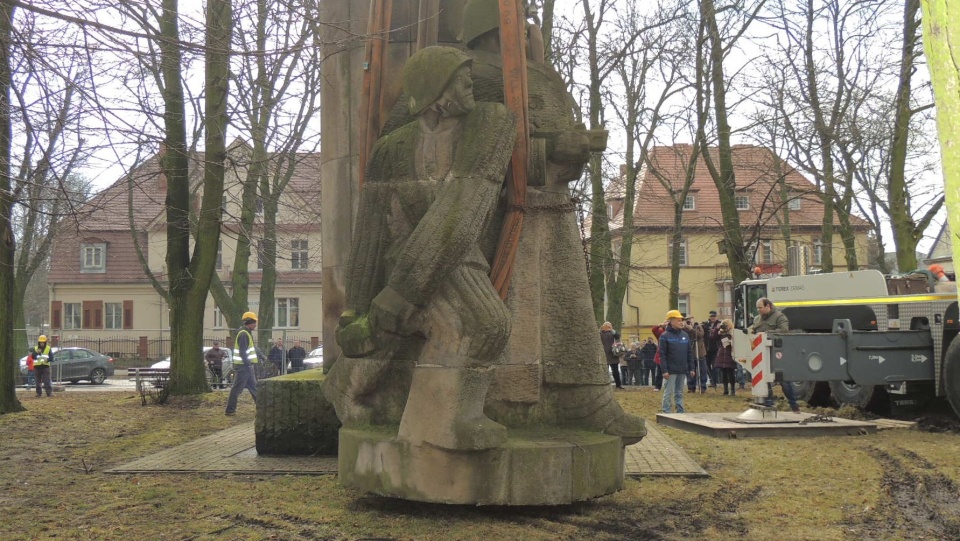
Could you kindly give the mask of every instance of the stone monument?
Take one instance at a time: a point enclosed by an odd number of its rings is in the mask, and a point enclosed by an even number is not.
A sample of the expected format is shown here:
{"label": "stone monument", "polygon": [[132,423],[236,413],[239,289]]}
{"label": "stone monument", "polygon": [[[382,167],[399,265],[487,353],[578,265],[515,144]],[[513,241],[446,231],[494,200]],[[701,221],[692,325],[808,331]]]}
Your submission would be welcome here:
{"label": "stone monument", "polygon": [[529,63],[530,113],[533,156],[524,225],[506,305],[486,277],[505,207],[500,194],[516,131],[513,116],[504,108],[497,39],[498,21],[495,0],[471,0],[465,7],[467,53],[449,47],[429,47],[413,55],[403,71],[404,96],[400,101],[413,117],[395,114],[371,155],[346,272],[346,301],[336,334],[342,353],[322,386],[343,425],[340,434],[340,480],[347,486],[388,496],[433,502],[526,505],[567,503],[615,492],[622,486],[623,445],[638,441],[645,433],[642,420],[624,413],[614,398],[592,313],[579,235],[567,182],[578,178],[591,151],[602,149],[605,134],[591,132],[573,122],[572,102],[557,74],[543,62]]}

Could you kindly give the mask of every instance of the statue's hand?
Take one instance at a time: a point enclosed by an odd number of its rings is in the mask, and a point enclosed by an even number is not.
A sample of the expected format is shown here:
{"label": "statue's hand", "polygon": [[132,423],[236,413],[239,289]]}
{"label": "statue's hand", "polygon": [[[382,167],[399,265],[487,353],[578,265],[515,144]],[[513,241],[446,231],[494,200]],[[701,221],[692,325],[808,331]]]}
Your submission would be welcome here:
{"label": "statue's hand", "polygon": [[411,319],[416,310],[416,306],[408,301],[388,285],[375,297],[371,303],[369,314],[370,324],[375,329],[399,335],[410,335],[416,330],[411,327]]}
{"label": "statue's hand", "polygon": [[376,347],[370,322],[366,316],[357,318],[353,310],[347,310],[341,315],[339,324],[336,330],[336,339],[346,357],[363,357],[371,354],[376,351]]}
{"label": "statue's hand", "polygon": [[565,131],[557,133],[549,149],[550,159],[556,163],[567,163],[584,164],[589,160],[590,154],[590,142],[583,130]]}

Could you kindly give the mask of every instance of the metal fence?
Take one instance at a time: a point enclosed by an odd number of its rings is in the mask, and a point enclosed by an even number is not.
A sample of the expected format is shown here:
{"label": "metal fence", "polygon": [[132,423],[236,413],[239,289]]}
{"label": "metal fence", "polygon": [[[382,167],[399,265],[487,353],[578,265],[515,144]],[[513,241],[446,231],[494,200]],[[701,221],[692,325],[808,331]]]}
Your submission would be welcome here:
{"label": "metal fence", "polygon": [[[71,334],[58,334],[58,331],[51,331],[48,335],[51,345],[59,348],[78,347],[100,352],[118,359],[138,359],[146,361],[155,361],[164,359],[171,355],[171,341],[168,330],[145,330],[125,331],[123,335],[106,335],[101,332],[69,331]],[[285,351],[289,349],[296,340],[300,340],[303,348],[309,351],[322,344],[320,331],[296,329],[275,329],[271,334],[271,345],[275,339],[282,339]],[[204,331],[203,347],[212,346],[215,340],[228,349],[233,347],[231,331],[217,329]],[[31,329],[27,331],[27,342],[29,346],[36,344],[40,333]],[[259,329],[255,334],[255,338],[259,338]]]}

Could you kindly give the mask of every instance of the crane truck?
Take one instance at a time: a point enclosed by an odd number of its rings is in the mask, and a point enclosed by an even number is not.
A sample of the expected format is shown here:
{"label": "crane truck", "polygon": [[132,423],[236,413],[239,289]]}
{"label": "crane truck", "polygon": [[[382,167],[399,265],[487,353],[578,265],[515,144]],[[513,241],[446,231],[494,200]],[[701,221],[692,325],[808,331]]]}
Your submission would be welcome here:
{"label": "crane truck", "polygon": [[747,280],[739,284],[734,291],[733,357],[748,369],[753,345],[760,343],[749,329],[756,312],[756,300],[767,297],[789,318],[790,332],[772,335],[764,342],[769,349],[770,370],[795,384],[798,398],[816,406],[832,400],[840,404],[894,410],[911,409],[936,397],[947,399],[956,413],[960,416],[960,340],[954,340],[960,331],[960,316],[955,283],[950,291],[940,291],[929,285],[926,277],[886,277],[877,270],[853,271]]}

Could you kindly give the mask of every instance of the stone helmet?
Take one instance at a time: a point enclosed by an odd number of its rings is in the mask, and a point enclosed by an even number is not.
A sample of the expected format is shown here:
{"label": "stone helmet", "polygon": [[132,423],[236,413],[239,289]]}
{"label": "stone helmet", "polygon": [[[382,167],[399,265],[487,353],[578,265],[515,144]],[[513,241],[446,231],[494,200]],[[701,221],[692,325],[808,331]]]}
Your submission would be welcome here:
{"label": "stone helmet", "polygon": [[440,46],[430,46],[416,52],[405,64],[402,75],[404,92],[409,98],[410,113],[417,115],[440,98],[458,69],[463,66],[472,64],[472,60],[466,54],[455,48]]}
{"label": "stone helmet", "polygon": [[460,41],[469,47],[474,40],[492,30],[499,28],[500,24],[499,4],[498,0],[468,0],[463,11],[463,29],[459,37]]}

